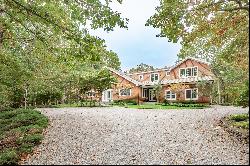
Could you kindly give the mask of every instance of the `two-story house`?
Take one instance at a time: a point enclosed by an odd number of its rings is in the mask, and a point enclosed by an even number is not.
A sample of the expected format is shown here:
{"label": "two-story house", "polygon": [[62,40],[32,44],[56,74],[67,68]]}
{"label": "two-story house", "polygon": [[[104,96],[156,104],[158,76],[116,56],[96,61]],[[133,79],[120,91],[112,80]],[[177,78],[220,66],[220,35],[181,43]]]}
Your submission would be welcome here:
{"label": "two-story house", "polygon": [[[122,73],[110,68],[109,69],[112,73],[117,79],[118,83],[112,86],[112,89],[107,90],[103,92],[102,97],[102,101],[105,102],[117,100],[133,100],[138,103],[147,102],[153,102],[157,101],[162,102],[165,100],[174,101],[192,101],[209,103],[210,101],[209,96],[205,96],[203,93],[199,93],[199,89],[196,82],[205,81],[211,84],[214,80],[214,76],[212,72],[208,63],[198,59],[192,58],[187,58],[171,67],[157,70],[128,74]],[[155,88],[156,84],[161,86],[160,90],[156,93]]]}

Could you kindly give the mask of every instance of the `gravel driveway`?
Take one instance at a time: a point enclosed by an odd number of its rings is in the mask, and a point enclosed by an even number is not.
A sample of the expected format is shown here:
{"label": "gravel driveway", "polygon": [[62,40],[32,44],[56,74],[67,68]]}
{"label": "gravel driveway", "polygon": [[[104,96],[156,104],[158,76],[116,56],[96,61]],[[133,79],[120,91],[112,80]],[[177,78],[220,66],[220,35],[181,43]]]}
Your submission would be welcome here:
{"label": "gravel driveway", "polygon": [[31,156],[21,164],[114,164],[215,164],[249,164],[249,150],[248,146],[232,140],[226,132],[217,125],[220,118],[233,113],[246,113],[249,108],[244,109],[228,106],[224,107],[220,106],[206,109],[192,110],[141,110],[117,107],[109,108],[57,108],[41,109],[42,112],[50,118],[50,125],[45,133],[45,137],[41,144],[37,148],[36,153]]}

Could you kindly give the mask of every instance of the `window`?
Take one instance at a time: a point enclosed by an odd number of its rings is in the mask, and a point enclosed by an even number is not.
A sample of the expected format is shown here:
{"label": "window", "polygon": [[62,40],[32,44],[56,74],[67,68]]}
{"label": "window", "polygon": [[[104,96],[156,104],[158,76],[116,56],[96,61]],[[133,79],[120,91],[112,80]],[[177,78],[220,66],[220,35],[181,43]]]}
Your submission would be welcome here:
{"label": "window", "polygon": [[198,68],[199,67],[191,67],[187,68],[181,68],[180,71],[180,77],[193,77],[197,76]]}
{"label": "window", "polygon": [[131,96],[131,89],[120,89],[120,96]]}
{"label": "window", "polygon": [[87,96],[91,97],[95,97],[95,92],[93,91],[89,91],[91,92],[87,92]]}
{"label": "window", "polygon": [[159,79],[159,74],[158,73],[154,73],[152,74],[151,75],[151,82],[158,81]]}
{"label": "window", "polygon": [[176,100],[176,94],[173,92],[169,90],[166,90],[165,93],[165,98],[168,100]]}
{"label": "window", "polygon": [[143,79],[143,75],[139,75],[139,79],[142,80]]}
{"label": "window", "polygon": [[166,74],[166,76],[169,76],[170,75],[170,71],[167,71]]}
{"label": "window", "polygon": [[188,100],[197,100],[198,98],[198,89],[197,88],[195,89],[186,89],[185,92],[185,99]]}

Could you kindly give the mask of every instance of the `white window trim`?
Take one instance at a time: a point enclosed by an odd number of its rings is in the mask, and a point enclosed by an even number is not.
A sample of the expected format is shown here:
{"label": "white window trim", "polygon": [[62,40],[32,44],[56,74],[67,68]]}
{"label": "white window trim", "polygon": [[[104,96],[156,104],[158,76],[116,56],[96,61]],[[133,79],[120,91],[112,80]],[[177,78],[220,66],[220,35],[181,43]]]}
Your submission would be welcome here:
{"label": "white window trim", "polygon": [[170,76],[170,71],[166,71],[166,76]]}
{"label": "white window trim", "polygon": [[[88,91],[87,94],[88,97],[95,97],[96,93],[95,91]],[[92,95],[89,95],[90,92]],[[95,95],[93,95],[94,92]]]}
{"label": "white window trim", "polygon": [[[171,90],[165,90],[165,99],[168,100],[176,100],[176,93],[173,94],[175,94],[175,98],[172,98],[172,94],[173,92]],[[168,99],[167,96],[167,92],[170,91],[171,94],[170,95],[171,98]]]}
{"label": "white window trim", "polygon": [[[198,77],[198,73],[199,69],[198,71],[198,66],[193,66],[193,67],[179,68],[179,77],[182,78],[196,77]],[[191,68],[191,72],[192,72],[192,68],[194,68],[197,67],[197,75],[195,76],[186,76],[186,74],[187,72],[186,73],[187,68]],[[185,76],[181,76],[181,69],[185,69]]]}
{"label": "white window trim", "polygon": [[[198,100],[199,97],[198,92],[198,88],[192,88],[194,89],[185,89],[185,100]],[[196,89],[197,95],[196,93],[196,98],[191,98],[186,98],[186,92],[187,90],[191,90],[191,97],[192,97],[192,91],[195,90]]]}
{"label": "white window trim", "polygon": [[[150,75],[150,82],[156,82],[160,80],[159,75],[160,77],[159,73],[152,73]],[[157,74],[158,76],[158,80],[156,80],[152,81],[152,74],[156,75]],[[154,77],[155,79],[155,76]]]}
{"label": "white window trim", "polygon": [[[139,80],[143,80],[144,76],[142,75],[137,76],[139,77]],[[140,79],[140,77],[141,77],[141,78]]]}
{"label": "white window trim", "polygon": [[130,87],[129,91],[130,89],[130,95],[121,95],[120,91],[124,89],[127,89],[125,88],[121,89],[119,89],[119,96],[131,96],[132,94],[132,89]]}

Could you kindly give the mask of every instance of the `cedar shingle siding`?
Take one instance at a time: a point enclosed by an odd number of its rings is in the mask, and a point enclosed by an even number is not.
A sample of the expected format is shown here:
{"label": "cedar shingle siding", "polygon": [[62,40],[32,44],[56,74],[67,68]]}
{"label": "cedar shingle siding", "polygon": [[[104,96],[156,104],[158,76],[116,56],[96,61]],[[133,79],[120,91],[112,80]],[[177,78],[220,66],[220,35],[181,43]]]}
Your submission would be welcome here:
{"label": "cedar shingle siding", "polygon": [[[129,74],[126,75],[111,69],[110,70],[117,79],[119,84],[112,85],[112,100],[133,100],[137,102],[154,101],[152,96],[147,98],[142,98],[143,88],[145,88],[146,96],[150,96],[149,91],[153,88],[155,83],[151,81],[151,74],[155,73],[159,73],[159,79],[161,86],[162,84],[162,89],[160,93],[159,102],[163,102],[165,98],[165,94],[166,90],[171,90],[171,86],[175,84],[179,84],[180,89],[178,93],[176,93],[176,100],[168,100],[174,102],[175,101],[179,102],[186,101],[185,96],[186,89],[190,89],[192,90],[187,90],[187,97],[196,97],[194,92],[198,91],[198,97],[194,101],[202,103],[210,103],[210,97],[202,94],[204,93],[199,93],[199,89],[193,91],[192,89],[197,88],[196,83],[199,81],[204,80],[208,81],[213,82],[214,76],[210,68],[208,63],[192,58],[187,58],[177,64],[171,68],[139,73]],[[197,75],[186,78],[180,78],[180,68],[192,68],[185,71],[190,75]],[[131,89],[131,94],[126,96],[120,95],[120,89],[125,89]],[[191,67],[198,67],[194,69]],[[190,93],[193,92],[193,94]]]}

